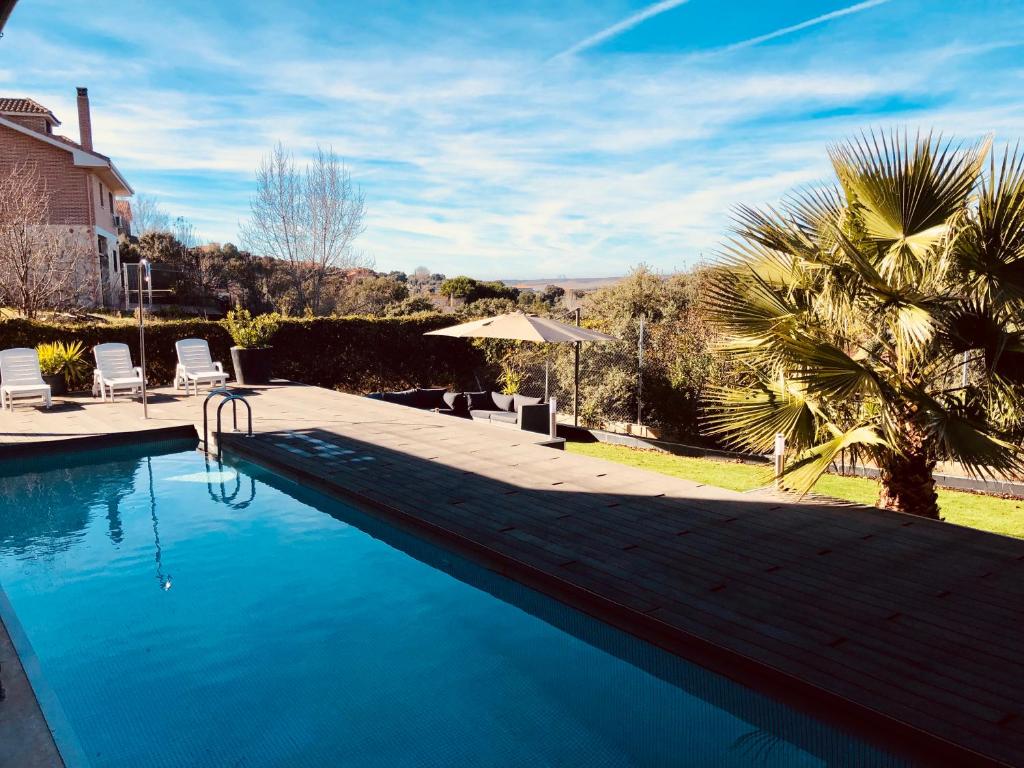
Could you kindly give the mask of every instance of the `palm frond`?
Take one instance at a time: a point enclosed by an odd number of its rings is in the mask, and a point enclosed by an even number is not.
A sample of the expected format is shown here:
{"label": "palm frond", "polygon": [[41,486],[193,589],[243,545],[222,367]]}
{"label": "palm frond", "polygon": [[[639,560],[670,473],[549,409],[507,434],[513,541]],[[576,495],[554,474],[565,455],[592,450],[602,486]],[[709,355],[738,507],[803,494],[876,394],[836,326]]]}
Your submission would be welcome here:
{"label": "palm frond", "polygon": [[905,303],[896,307],[893,316],[893,328],[902,356],[916,359],[926,352],[929,344],[935,332],[935,319],[927,307],[915,304]]}
{"label": "palm frond", "polygon": [[1014,474],[1024,469],[1020,447],[991,434],[971,419],[947,404],[946,407],[932,407],[927,410],[925,420],[946,458],[960,463],[973,477],[997,477],[1001,474]]}
{"label": "palm frond", "polygon": [[[710,318],[723,329],[739,338],[743,343],[750,342],[765,343],[778,333],[783,326],[789,326],[799,311],[785,291],[776,289],[751,266],[745,265],[741,267],[721,268],[710,275],[705,288],[705,305]],[[776,259],[773,252],[760,246],[750,245],[740,251],[741,246],[737,245],[737,252],[748,254],[760,264],[774,264],[774,269],[785,272],[785,266],[781,259]]]}
{"label": "palm frond", "polygon": [[849,355],[835,345],[812,338],[792,338],[787,345],[790,355],[801,360],[802,366],[792,374],[792,378],[811,396],[817,399],[851,400],[861,395],[881,396],[883,387],[881,379],[871,367]]}
{"label": "palm frond", "polygon": [[796,447],[806,447],[814,444],[818,430],[817,418],[821,411],[812,400],[808,399],[799,385],[781,379],[774,381],[764,381],[756,388],[715,387],[709,392],[709,401],[715,410],[704,420],[710,434],[721,437],[730,444],[758,453],[771,452],[777,434],[784,434],[788,442]]}
{"label": "palm frond", "polygon": [[733,210],[732,216],[735,230],[738,236],[744,240],[758,243],[766,249],[782,252],[797,251],[814,248],[812,237],[813,231],[786,217],[780,212],[772,208],[761,209],[740,205]]}
{"label": "palm frond", "polygon": [[791,466],[787,467],[783,474],[783,479],[800,494],[805,494],[810,491],[820,478],[827,471],[842,451],[856,446],[867,447],[889,446],[887,442],[873,425],[859,425],[843,432],[834,427],[830,431],[834,434],[830,439],[799,453]]}
{"label": "palm frond", "polygon": [[829,150],[833,165],[849,196],[857,204],[867,237],[878,243],[883,249],[877,268],[884,277],[911,278],[937,244],[948,235],[948,221],[965,208],[970,194],[977,184],[982,162],[990,146],[988,141],[970,146],[955,144],[930,135],[911,140],[907,134],[871,132]]}
{"label": "palm frond", "polygon": [[1019,304],[1024,301],[1024,155],[1019,146],[1004,151],[998,165],[994,155],[990,161],[989,174],[982,180],[978,197],[977,215],[969,219],[958,238],[955,255],[971,289],[978,298],[993,303],[1007,301]]}

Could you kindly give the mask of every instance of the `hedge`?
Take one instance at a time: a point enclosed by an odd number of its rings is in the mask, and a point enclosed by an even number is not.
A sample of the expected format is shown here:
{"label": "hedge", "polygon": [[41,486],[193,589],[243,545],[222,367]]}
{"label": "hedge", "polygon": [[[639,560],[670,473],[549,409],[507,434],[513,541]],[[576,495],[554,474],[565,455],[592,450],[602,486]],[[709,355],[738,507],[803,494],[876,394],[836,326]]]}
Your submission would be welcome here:
{"label": "hedge", "polygon": [[[476,376],[487,368],[482,353],[466,340],[442,337],[423,337],[424,332],[451,324],[451,316],[437,314],[409,317],[383,318],[346,317],[340,318],[284,319],[273,339],[275,376],[301,382],[356,393],[416,386],[446,386],[463,389],[476,387]],[[210,344],[212,355],[231,371],[231,338],[219,322],[200,320],[156,321],[146,323],[147,379],[154,385],[171,383],[176,363],[175,340],[192,337],[205,338]],[[132,323],[97,323],[58,325],[44,322],[15,319],[0,321],[0,348],[29,347],[48,341],[81,341],[88,350],[101,342],[123,342],[130,346],[134,362],[138,363],[138,328]]]}

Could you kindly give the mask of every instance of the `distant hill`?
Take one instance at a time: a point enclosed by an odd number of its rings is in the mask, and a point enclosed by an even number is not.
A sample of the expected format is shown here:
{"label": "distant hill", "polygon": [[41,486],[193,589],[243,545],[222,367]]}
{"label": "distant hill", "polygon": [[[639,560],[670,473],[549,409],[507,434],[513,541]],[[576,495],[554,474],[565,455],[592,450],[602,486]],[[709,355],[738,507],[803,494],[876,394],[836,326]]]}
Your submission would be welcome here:
{"label": "distant hill", "polygon": [[520,280],[516,279],[502,279],[501,282],[508,286],[523,289],[543,290],[548,285],[555,285],[567,290],[591,290],[615,284],[623,280],[625,276],[615,277],[587,278],[560,278]]}

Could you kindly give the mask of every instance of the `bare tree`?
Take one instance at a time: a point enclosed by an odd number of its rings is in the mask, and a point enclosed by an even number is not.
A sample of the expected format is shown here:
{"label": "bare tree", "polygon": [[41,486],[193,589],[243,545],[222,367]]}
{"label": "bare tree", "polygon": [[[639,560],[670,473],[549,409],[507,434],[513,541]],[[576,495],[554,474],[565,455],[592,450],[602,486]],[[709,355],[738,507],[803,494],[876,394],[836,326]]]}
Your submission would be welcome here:
{"label": "bare tree", "polygon": [[183,248],[187,250],[198,247],[200,243],[200,237],[193,225],[187,218],[180,216],[174,220],[173,226],[169,227],[166,231],[170,231],[172,235],[176,238]]}
{"label": "bare tree", "polygon": [[353,183],[349,172],[335,152],[318,147],[310,163],[301,172],[291,154],[279,142],[270,153],[262,159],[256,173],[257,192],[250,202],[251,217],[241,228],[242,242],[253,252],[278,258],[287,263],[300,310],[319,311],[323,300],[324,281],[331,271],[366,265],[368,261],[352,244],[363,230],[364,198],[362,191]]}
{"label": "bare tree", "polygon": [[63,308],[77,304],[84,297],[85,273],[89,258],[94,255],[91,239],[85,234],[65,225],[51,224],[49,218],[50,194],[35,165],[19,164],[0,179],[0,301],[15,307],[27,317],[34,318],[41,310]]}
{"label": "bare tree", "polygon": [[296,167],[293,156],[279,142],[270,153],[261,160],[256,172],[257,194],[250,199],[251,216],[249,221],[241,226],[241,239],[246,247],[256,253],[277,258],[287,263],[299,304],[305,305],[304,277],[302,267],[304,260],[302,221],[304,217],[303,180]]}
{"label": "bare tree", "polygon": [[349,170],[331,148],[325,152],[319,145],[305,173],[305,204],[309,230],[309,247],[308,258],[311,264],[310,303],[315,314],[321,303],[323,282],[330,268],[362,266],[369,260],[352,249],[353,242],[364,230],[364,196],[360,188],[353,186]]}
{"label": "bare tree", "polygon": [[150,232],[167,231],[171,230],[170,216],[163,210],[155,196],[139,194],[130,202],[132,231],[135,236],[141,236]]}

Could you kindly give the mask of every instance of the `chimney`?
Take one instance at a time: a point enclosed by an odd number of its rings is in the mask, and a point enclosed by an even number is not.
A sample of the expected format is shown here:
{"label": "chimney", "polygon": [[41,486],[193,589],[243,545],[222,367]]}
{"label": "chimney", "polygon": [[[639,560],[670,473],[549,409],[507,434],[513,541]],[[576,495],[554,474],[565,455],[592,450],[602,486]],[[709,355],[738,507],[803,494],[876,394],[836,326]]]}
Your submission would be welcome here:
{"label": "chimney", "polygon": [[83,148],[92,152],[93,148],[90,109],[88,91],[86,87],[77,87],[77,99],[78,117],[80,133],[80,143]]}

